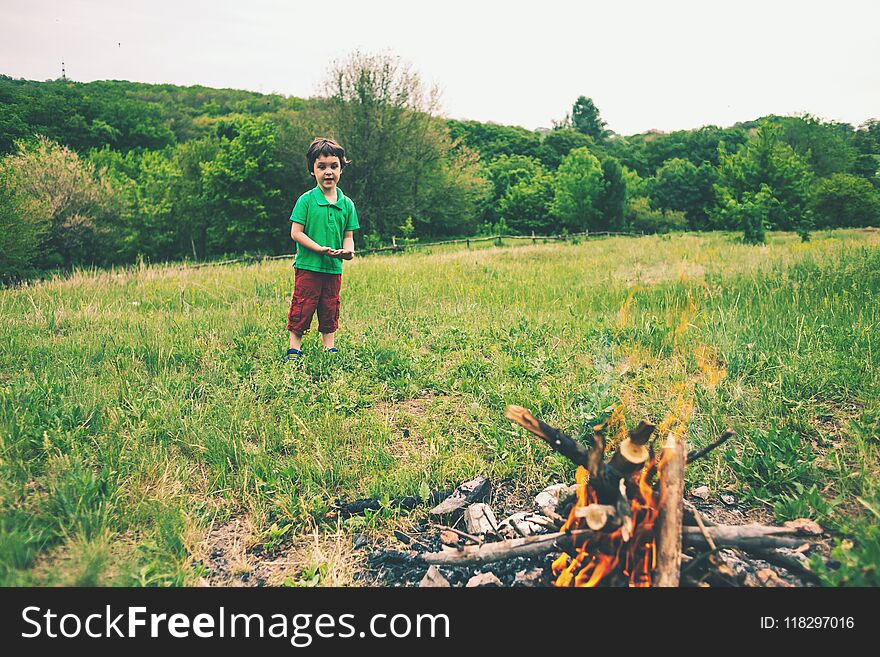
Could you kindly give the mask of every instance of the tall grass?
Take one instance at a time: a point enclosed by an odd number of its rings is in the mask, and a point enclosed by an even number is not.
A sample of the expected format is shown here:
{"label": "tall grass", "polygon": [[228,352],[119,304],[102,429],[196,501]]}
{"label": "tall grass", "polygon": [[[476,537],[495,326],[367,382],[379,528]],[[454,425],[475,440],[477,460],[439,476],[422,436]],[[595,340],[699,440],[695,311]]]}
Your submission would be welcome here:
{"label": "tall grass", "polygon": [[[146,266],[131,272],[82,272],[66,279],[0,292],[0,580],[4,583],[186,585],[200,576],[192,558],[210,523],[244,512],[264,546],[330,528],[327,513],[336,498],[394,497],[450,487],[483,471],[525,493],[572,478],[571,465],[531,440],[502,417],[506,404],[518,403],[577,436],[621,407],[627,420],[663,419],[692,403],[688,437],[693,446],[704,445],[729,425],[739,432],[735,445],[689,467],[688,480],[730,490],[784,518],[809,514],[851,535],[853,564],[825,575],[829,582],[856,581],[870,559],[871,536],[864,529],[880,506],[877,480],[879,233],[868,231],[818,232],[808,244],[791,235],[773,235],[766,246],[750,247],[725,234],[616,238],[576,243],[429,249],[401,255],[367,257],[346,263],[338,356],[322,354],[316,336],[306,338],[304,360],[296,369],[280,361],[286,345],[284,325],[293,280],[289,261],[195,269]],[[333,532],[385,531],[406,519],[390,508],[377,515],[333,524]]]}

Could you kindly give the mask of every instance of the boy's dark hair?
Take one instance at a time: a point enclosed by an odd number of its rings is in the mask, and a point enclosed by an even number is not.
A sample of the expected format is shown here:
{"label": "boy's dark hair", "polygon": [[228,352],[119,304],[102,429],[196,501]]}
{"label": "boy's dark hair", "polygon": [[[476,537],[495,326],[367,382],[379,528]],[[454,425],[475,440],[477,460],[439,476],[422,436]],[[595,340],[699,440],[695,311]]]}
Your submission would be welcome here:
{"label": "boy's dark hair", "polygon": [[313,174],[314,164],[317,159],[322,156],[335,156],[339,158],[341,169],[351,162],[345,156],[345,151],[342,146],[332,139],[319,137],[314,139],[311,143],[306,154],[309,174]]}

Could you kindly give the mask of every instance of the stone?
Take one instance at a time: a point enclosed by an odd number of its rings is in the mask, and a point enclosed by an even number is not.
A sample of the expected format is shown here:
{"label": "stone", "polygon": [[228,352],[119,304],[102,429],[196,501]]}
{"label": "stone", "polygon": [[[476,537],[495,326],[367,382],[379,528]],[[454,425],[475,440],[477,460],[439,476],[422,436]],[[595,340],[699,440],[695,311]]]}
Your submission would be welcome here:
{"label": "stone", "polygon": [[487,497],[491,491],[491,483],[487,475],[482,475],[474,479],[460,485],[445,499],[428,512],[433,516],[439,516],[448,515],[460,510],[475,502],[481,501]]}
{"label": "stone", "polygon": [[491,573],[479,573],[470,578],[466,585],[466,588],[481,587],[502,587],[503,585],[496,575],[490,572]]}
{"label": "stone", "polygon": [[704,501],[708,500],[710,495],[710,490],[708,486],[703,485],[691,490],[690,493],[693,496]]}
{"label": "stone", "polygon": [[507,539],[518,538],[548,532],[552,521],[542,515],[528,512],[517,512],[502,521],[498,527],[498,532],[503,538]]}
{"label": "stone", "polygon": [[479,536],[496,534],[498,530],[498,524],[490,505],[483,503],[476,503],[467,507],[464,512],[464,520],[466,527],[468,533]]}
{"label": "stone", "polygon": [[419,587],[430,587],[451,588],[450,584],[435,565],[431,565],[428,569],[425,575],[419,583]]}

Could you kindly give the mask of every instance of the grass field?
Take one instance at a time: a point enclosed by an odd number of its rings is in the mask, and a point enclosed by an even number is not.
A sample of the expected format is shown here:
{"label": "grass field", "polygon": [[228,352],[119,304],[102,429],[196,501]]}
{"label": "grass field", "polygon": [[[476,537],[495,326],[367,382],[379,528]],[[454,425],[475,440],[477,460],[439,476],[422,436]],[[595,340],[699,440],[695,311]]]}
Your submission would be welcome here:
{"label": "grass field", "polygon": [[764,508],[779,520],[809,516],[837,532],[834,567],[815,565],[826,584],[880,584],[880,461],[878,294],[880,290],[880,231],[817,232],[808,244],[789,234],[772,234],[764,247],[744,246],[730,233],[603,239],[560,244],[439,248],[392,256],[371,256],[346,263],[338,356],[322,354],[316,333],[306,337],[304,361],[296,368],[281,362],[287,340],[284,325],[293,280],[289,260],[198,269],[147,267],[125,272],[82,272],[67,278],[0,292],[0,584],[190,585],[206,575],[203,564],[210,527],[236,517],[248,524],[247,547],[287,545],[289,560],[280,580],[290,584],[350,584],[356,565],[351,536],[389,533],[427,512],[388,509],[343,521],[326,519],[337,498],[391,498],[447,489],[482,472],[526,496],[550,483],[573,482],[573,466],[503,418],[507,403],[523,406],[576,436],[607,417],[686,421],[691,446],[702,447],[730,425],[738,434],[730,444],[688,468],[688,482],[734,492],[747,506]]}

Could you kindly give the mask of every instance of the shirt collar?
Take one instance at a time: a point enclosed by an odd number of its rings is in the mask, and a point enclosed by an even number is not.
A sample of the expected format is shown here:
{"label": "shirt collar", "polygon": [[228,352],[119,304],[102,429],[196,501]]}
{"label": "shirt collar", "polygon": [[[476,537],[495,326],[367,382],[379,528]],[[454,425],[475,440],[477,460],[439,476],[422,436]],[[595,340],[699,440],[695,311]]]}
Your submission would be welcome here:
{"label": "shirt collar", "polygon": [[325,206],[333,205],[339,209],[343,209],[343,200],[345,197],[341,189],[337,186],[337,201],[331,204],[327,200],[319,186],[316,186],[312,191],[315,197],[316,205]]}

